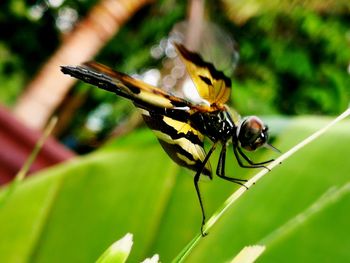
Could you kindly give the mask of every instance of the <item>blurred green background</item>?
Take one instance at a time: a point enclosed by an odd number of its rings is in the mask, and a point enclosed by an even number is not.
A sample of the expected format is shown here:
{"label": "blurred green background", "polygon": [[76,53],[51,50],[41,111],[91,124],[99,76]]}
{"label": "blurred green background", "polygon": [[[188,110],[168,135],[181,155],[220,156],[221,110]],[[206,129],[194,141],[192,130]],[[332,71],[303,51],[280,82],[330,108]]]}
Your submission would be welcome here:
{"label": "blurred green background", "polygon": [[[134,233],[134,248],[129,262],[137,262],[158,252],[162,262],[170,262],[199,230],[200,212],[193,185],[191,173],[176,166],[165,154],[150,131],[142,126],[131,133],[111,140],[100,149],[95,149],[117,125],[130,122],[134,110],[131,103],[78,81],[56,112],[60,117],[67,102],[75,98],[83,98],[83,102],[56,135],[60,141],[78,153],[88,155],[43,171],[23,182],[0,207],[0,262],[93,262],[112,243],[128,232]],[[284,152],[304,138],[323,126],[348,107],[350,99],[350,1],[245,1],[223,0],[204,2],[204,17],[235,41],[235,53],[231,53],[233,90],[230,105],[244,115],[262,115],[271,128],[273,144]],[[350,165],[348,161],[350,141],[350,121],[345,121],[323,137],[274,170],[243,197],[213,229],[188,258],[188,262],[227,262],[245,246],[257,243],[298,214],[302,213],[331,187],[345,185],[349,180]],[[89,0],[73,1],[35,1],[13,0],[0,3],[0,103],[13,108],[25,87],[60,45],[64,38],[98,1]],[[162,0],[147,5],[137,12],[101,50],[95,60],[127,73],[141,75],[150,70],[164,68],[165,54],[154,55],[155,48],[159,48],[177,23],[188,19],[190,1]],[[263,262],[346,262],[350,260],[349,216],[350,198],[346,190],[343,195],[311,217],[305,223],[267,244],[267,250],[259,260]],[[214,178],[214,182],[201,184],[208,216],[238,187]],[[227,174],[249,179],[256,171],[240,169],[235,162],[228,162]],[[251,156],[255,159],[277,157],[274,153],[262,151]],[[212,165],[216,168],[217,155],[212,158]],[[5,195],[7,189],[3,187],[0,197]],[[98,128],[90,128],[97,120]],[[228,160],[233,160],[233,154],[229,153]],[[214,50],[222,47],[213,45]]]}
{"label": "blurred green background", "polygon": [[[278,115],[297,115],[301,114],[324,115],[333,115],[339,113],[348,106],[350,95],[349,63],[350,59],[349,6],[348,1],[328,1],[324,4],[317,1],[295,1],[288,3],[261,1],[206,1],[204,13],[205,20],[212,22],[227,32],[228,36],[236,41],[236,48],[239,55],[237,66],[232,74],[233,86],[232,104],[241,114]],[[0,93],[0,101],[9,106],[14,105],[26,84],[40,68],[60,44],[60,40],[74,25],[77,20],[83,18],[96,1],[39,1],[35,2],[18,0],[1,2],[0,25],[0,75],[2,86]],[[150,69],[162,67],[162,57],[155,59],[150,50],[163,42],[175,24],[186,19],[189,2],[164,0],[147,5],[137,12],[106,45],[98,54],[95,60],[124,72],[141,74]],[[132,110],[130,104],[112,95],[79,82],[67,97],[71,98],[88,92],[87,98],[68,123],[68,127],[59,133],[59,137],[73,148],[82,153],[91,150],[85,147],[94,136],[103,137]],[[103,120],[103,124],[96,132],[86,128],[88,119],[97,115]],[[221,49],[213,44],[212,49]]]}

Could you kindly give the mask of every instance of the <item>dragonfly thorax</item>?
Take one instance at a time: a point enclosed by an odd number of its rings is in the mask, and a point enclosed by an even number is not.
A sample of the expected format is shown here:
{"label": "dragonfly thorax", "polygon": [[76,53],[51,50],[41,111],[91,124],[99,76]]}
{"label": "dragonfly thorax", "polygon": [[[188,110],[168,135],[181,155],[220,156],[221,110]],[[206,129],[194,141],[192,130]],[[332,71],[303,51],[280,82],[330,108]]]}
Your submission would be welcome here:
{"label": "dragonfly thorax", "polygon": [[237,127],[232,120],[230,113],[227,111],[218,110],[213,112],[199,112],[191,116],[191,122],[201,133],[209,138],[214,142],[220,141],[225,142],[232,138],[232,137],[236,132]]}

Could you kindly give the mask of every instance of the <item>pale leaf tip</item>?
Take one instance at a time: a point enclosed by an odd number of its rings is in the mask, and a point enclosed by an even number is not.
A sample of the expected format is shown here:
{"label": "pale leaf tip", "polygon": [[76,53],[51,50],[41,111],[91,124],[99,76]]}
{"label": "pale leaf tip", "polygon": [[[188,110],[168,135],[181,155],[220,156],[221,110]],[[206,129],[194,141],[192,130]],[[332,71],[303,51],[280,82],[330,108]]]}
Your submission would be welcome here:
{"label": "pale leaf tip", "polygon": [[124,237],[112,244],[111,248],[111,252],[116,251],[118,251],[128,253],[130,252],[133,244],[133,236],[131,233],[127,233]]}
{"label": "pale leaf tip", "polygon": [[232,263],[250,263],[255,262],[256,259],[262,254],[266,247],[261,245],[255,245],[251,246],[247,246],[242,249],[235,257],[231,262]]}
{"label": "pale leaf tip", "polygon": [[124,237],[117,241],[112,244],[102,255],[97,261],[97,263],[101,263],[120,262],[125,262],[129,255],[132,247],[133,245],[133,236],[131,233],[127,233]]}
{"label": "pale leaf tip", "polygon": [[158,263],[159,261],[159,256],[160,255],[156,254],[154,255],[150,258],[147,258],[143,261],[140,263]]}

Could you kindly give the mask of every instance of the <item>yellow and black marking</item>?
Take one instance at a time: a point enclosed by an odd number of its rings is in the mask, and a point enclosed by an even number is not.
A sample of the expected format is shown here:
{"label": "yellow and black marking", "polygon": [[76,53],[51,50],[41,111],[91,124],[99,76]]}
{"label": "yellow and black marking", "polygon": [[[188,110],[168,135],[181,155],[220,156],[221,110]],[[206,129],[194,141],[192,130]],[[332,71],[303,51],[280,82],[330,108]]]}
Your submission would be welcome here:
{"label": "yellow and black marking", "polygon": [[[202,166],[205,158],[205,154],[203,142],[204,136],[199,131],[195,129],[189,124],[154,112],[149,112],[143,109],[142,115],[145,122],[154,132],[163,148],[173,161],[182,166],[190,169],[196,171]],[[211,171],[211,167],[208,161],[201,173],[212,178]]]}
{"label": "yellow and black marking", "polygon": [[231,89],[231,80],[227,77],[220,71],[217,71],[214,66],[210,63],[206,62],[196,53],[190,51],[186,49],[183,45],[179,44],[174,44],[185,64],[188,72],[197,89],[200,96],[214,106],[226,103],[230,97]]}
{"label": "yellow and black marking", "polygon": [[[240,166],[252,168],[264,167],[267,162],[255,163],[248,158],[241,149],[252,150],[265,145],[271,146],[267,144],[268,135],[267,128],[255,115],[242,120],[236,111],[231,112],[225,104],[229,99],[231,91],[231,80],[215,68],[212,64],[205,61],[197,54],[188,50],[182,44],[174,44],[186,67],[201,97],[209,103],[204,105],[192,103],[184,99],[172,95],[160,89],[93,61],[77,67],[64,66],[60,69],[64,73],[130,100],[136,107],[141,109],[142,115],[145,122],[153,131],[165,151],[177,164],[195,171],[194,182],[202,213],[202,219],[201,232],[204,237],[203,227],[205,223],[205,213],[198,182],[202,175],[212,179],[212,171],[209,160],[210,156],[218,145],[222,147],[216,172],[220,178],[242,185],[246,180],[225,176],[226,149],[229,143],[232,143],[235,156]],[[208,138],[214,143],[207,154],[204,149],[204,138]],[[249,164],[244,164],[241,159],[242,157]]]}

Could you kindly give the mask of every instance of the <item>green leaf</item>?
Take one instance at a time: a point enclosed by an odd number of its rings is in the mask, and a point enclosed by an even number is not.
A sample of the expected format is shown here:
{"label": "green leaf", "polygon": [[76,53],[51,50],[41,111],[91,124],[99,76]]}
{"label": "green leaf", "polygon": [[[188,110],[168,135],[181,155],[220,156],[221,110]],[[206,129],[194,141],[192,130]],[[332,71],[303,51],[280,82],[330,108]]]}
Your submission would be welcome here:
{"label": "green leaf", "polygon": [[[131,150],[119,150],[93,154],[85,158],[78,159],[45,171],[20,184],[0,211],[0,232],[5,239],[0,240],[0,262],[22,262],[28,260],[34,262],[94,262],[110,244],[127,232],[133,232],[136,241],[130,260],[144,258],[148,247],[155,235],[173,186],[177,168],[157,146],[145,149]],[[159,160],[158,162],[149,160]]]}
{"label": "green leaf", "polygon": [[[178,168],[163,151],[151,133],[142,132],[133,134],[95,153],[46,170],[22,182],[0,210],[0,262],[95,262],[107,247],[126,233],[134,233],[134,246],[128,262],[138,262],[157,253],[163,262],[170,262],[199,231],[201,218],[200,210],[193,184],[193,172]],[[256,243],[308,207],[329,188],[335,185],[341,186],[347,182],[350,165],[348,158],[350,135],[349,121],[344,121],[277,167],[243,195],[211,230],[208,236],[203,239],[188,258],[188,262],[222,262],[232,259],[245,246]],[[350,202],[350,198],[345,196],[315,216],[311,220],[292,231],[267,248],[259,260],[267,262],[319,262],[321,258],[331,259],[335,262],[343,262],[350,257],[347,212]],[[295,119],[286,126],[286,121],[282,120],[284,128],[274,145],[281,150],[285,151],[327,123],[330,119],[312,117]],[[212,182],[202,181],[200,185],[208,218],[238,186],[214,177]],[[227,175],[243,178],[256,174],[257,170],[239,168],[230,151],[227,158]],[[273,157],[275,153],[262,150],[250,155],[255,160]],[[218,153],[212,158],[212,166],[216,167]],[[282,130],[271,125],[270,130]],[[146,143],[142,144],[142,136]]]}

